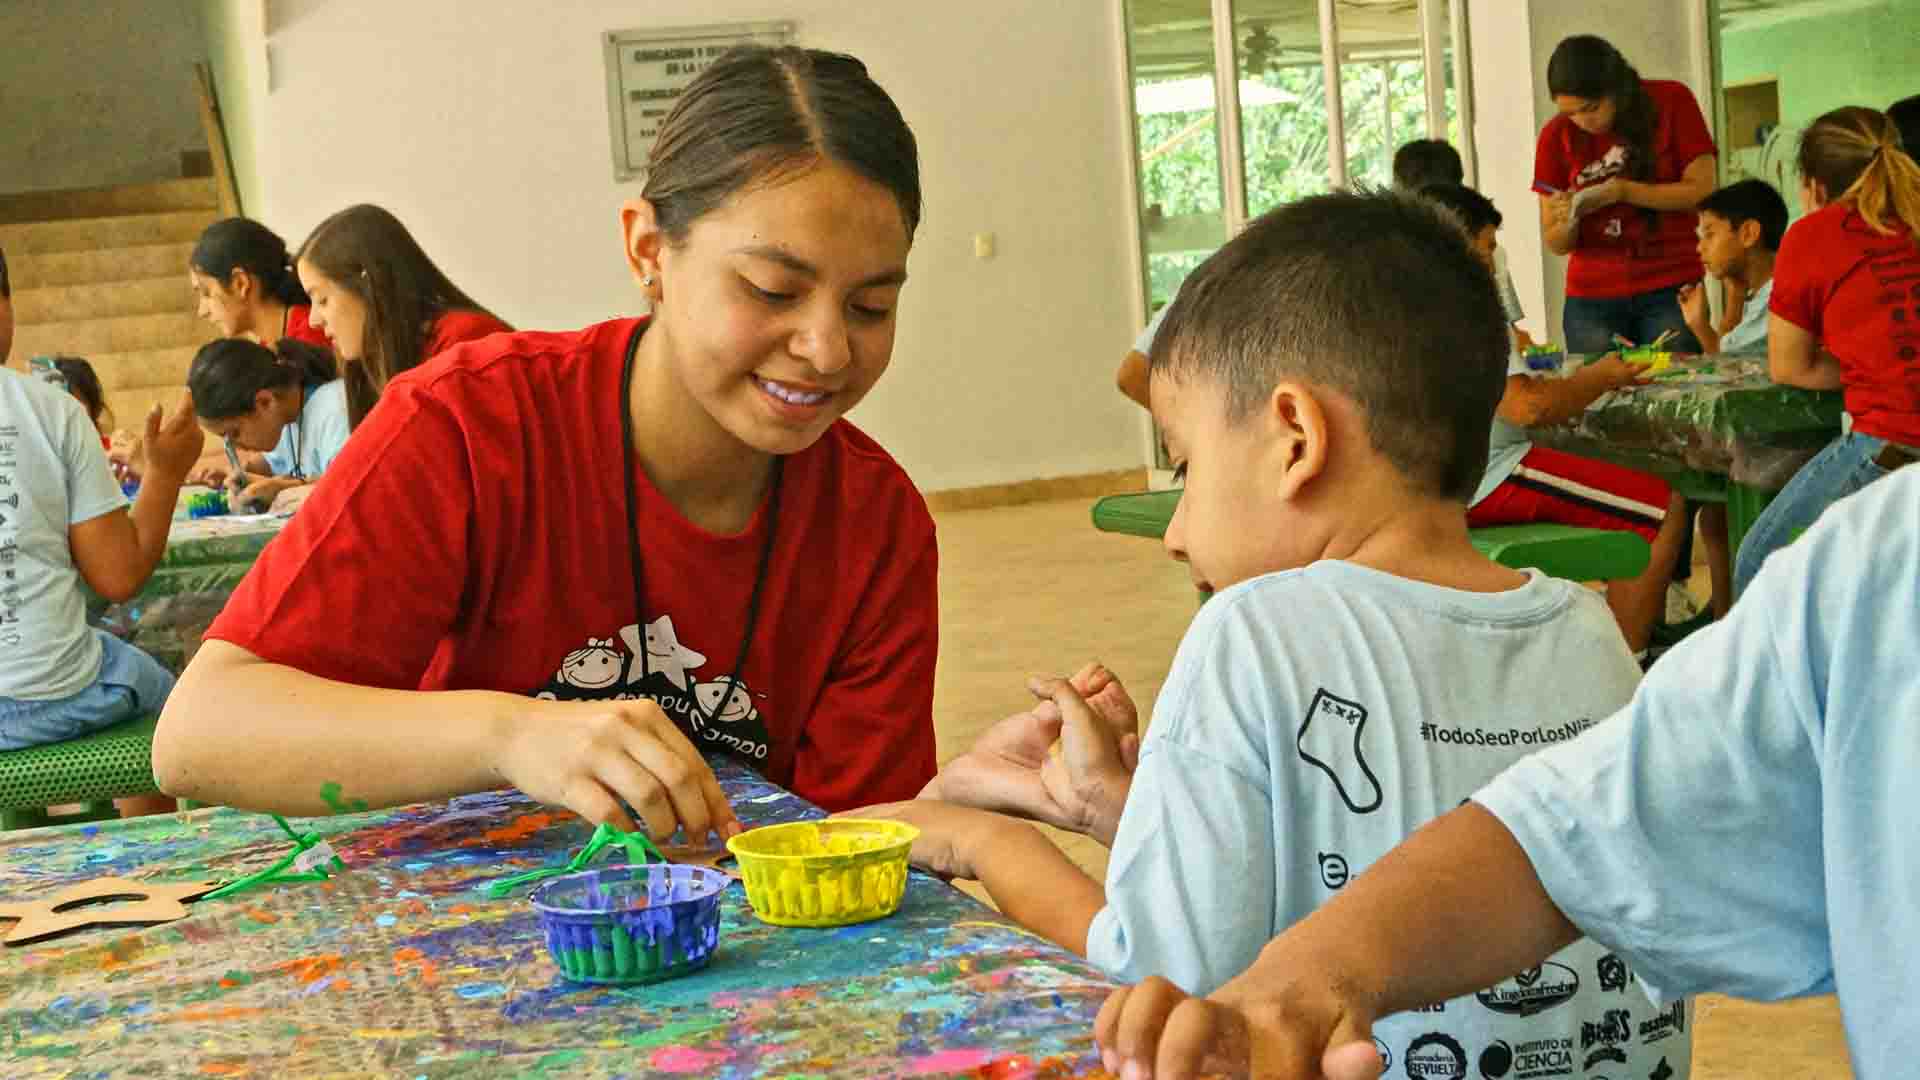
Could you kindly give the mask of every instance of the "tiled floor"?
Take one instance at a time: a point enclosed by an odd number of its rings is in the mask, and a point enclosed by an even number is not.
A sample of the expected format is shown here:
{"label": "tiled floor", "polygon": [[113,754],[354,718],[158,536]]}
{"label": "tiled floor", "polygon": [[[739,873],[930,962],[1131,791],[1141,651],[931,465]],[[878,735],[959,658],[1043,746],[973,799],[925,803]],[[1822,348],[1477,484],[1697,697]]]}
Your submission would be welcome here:
{"label": "tiled floor", "polygon": [[[1196,602],[1183,568],[1169,561],[1154,542],[1097,533],[1089,523],[1089,502],[1074,501],[938,514],[942,560],[942,644],[936,706],[942,761],[963,751],[978,733],[1008,713],[1029,707],[1024,676],[1037,672],[1069,673],[1088,659],[1100,659],[1128,685],[1146,717]],[[1755,1076],[1841,1080],[1851,1076],[1835,1005],[1830,997],[1766,1007],[1713,996],[1702,1001],[1695,1028],[1695,1080],[1721,1080]],[[1064,848],[1091,873],[1104,873],[1105,850],[1081,837],[1061,837]]]}

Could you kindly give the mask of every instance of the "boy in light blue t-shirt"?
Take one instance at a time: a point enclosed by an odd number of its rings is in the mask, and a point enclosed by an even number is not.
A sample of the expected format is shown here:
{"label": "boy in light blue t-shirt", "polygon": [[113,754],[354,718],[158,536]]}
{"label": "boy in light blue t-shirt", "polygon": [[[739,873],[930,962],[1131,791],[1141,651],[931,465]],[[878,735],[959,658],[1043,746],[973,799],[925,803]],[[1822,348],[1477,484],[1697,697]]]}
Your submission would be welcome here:
{"label": "boy in light blue t-shirt", "polygon": [[1788,225],[1788,209],[1778,192],[1763,180],[1747,179],[1716,190],[1699,204],[1698,252],[1709,274],[1722,282],[1730,302],[1718,326],[1711,321],[1705,289],[1699,284],[1682,287],[1678,298],[1688,327],[1698,336],[1704,353],[1764,354],[1775,257]]}
{"label": "boy in light blue t-shirt", "polygon": [[[854,813],[898,817],[922,829],[911,858],[925,869],[980,880],[1004,913],[1122,978],[1163,975],[1193,993],[1208,993],[1254,961],[1267,941],[1329,900],[1386,851],[1530,752],[1570,739],[1629,700],[1639,672],[1603,602],[1579,584],[1497,566],[1471,546],[1465,508],[1485,467],[1493,414],[1505,388],[1508,330],[1492,279],[1445,211],[1410,195],[1334,193],[1284,207],[1259,219],[1189,276],[1151,348],[1151,403],[1186,489],[1164,540],[1203,590],[1216,590],[1181,643],[1124,797],[1105,886],[1084,874],[1031,825],[975,807],[1011,804],[943,774],[928,793],[969,806],[923,800]],[[1579,941],[1535,968],[1438,1008],[1385,1021],[1377,1029],[1382,1055],[1433,1075],[1461,1076],[1495,1042],[1545,1069],[1612,1067],[1622,1075],[1685,1077],[1691,1062],[1685,1002],[1662,1037],[1579,1047],[1582,1028],[1657,1021],[1657,1012],[1599,945]],[[1067,729],[1067,755],[1122,759],[1120,746],[1083,738],[1102,724],[1076,688],[1062,681],[1047,690]]]}

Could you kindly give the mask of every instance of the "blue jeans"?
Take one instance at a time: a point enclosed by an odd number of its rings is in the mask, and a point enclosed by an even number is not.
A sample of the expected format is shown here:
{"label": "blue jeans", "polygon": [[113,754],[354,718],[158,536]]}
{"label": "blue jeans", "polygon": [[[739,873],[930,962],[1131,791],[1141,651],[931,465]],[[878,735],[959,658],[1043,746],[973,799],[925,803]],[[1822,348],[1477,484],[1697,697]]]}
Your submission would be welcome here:
{"label": "blue jeans", "polygon": [[1666,348],[1676,352],[1698,352],[1700,345],[1696,337],[1686,326],[1678,301],[1679,285],[1625,297],[1604,299],[1569,296],[1565,298],[1563,312],[1564,347],[1571,353],[1602,353],[1614,348],[1613,336],[1617,335],[1635,344],[1649,344],[1669,329],[1678,332]]}
{"label": "blue jeans", "polygon": [[1884,439],[1849,432],[1838,437],[1803,466],[1762,513],[1742,541],[1735,562],[1735,596],[1744,594],[1769,554],[1790,543],[1815,522],[1829,506],[1885,477],[1889,472],[1873,460],[1888,445]]}
{"label": "blue jeans", "polygon": [[94,629],[103,649],[101,670],[94,682],[70,698],[41,701],[0,697],[0,752],[80,738],[131,718],[160,710],[175,683],[174,676],[149,655],[105,631]]}

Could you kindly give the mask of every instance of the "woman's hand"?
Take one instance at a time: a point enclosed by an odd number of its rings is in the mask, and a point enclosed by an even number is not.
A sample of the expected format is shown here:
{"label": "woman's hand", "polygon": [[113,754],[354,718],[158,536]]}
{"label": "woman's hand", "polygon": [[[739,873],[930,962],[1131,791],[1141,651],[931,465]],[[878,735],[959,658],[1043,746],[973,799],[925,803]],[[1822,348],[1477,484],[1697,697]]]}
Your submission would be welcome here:
{"label": "woman's hand", "polygon": [[663,841],[682,828],[689,843],[701,845],[712,831],[725,840],[742,829],[713,773],[697,749],[652,700],[623,701],[529,702],[526,710],[512,720],[491,764],[498,777],[541,802],[568,807],[593,824],[606,823],[631,832],[637,825],[625,808],[632,807],[650,837]]}
{"label": "woman's hand", "polygon": [[1546,197],[1545,202],[1549,216],[1548,227],[1565,227],[1571,225],[1573,198],[1570,192],[1560,192]]}

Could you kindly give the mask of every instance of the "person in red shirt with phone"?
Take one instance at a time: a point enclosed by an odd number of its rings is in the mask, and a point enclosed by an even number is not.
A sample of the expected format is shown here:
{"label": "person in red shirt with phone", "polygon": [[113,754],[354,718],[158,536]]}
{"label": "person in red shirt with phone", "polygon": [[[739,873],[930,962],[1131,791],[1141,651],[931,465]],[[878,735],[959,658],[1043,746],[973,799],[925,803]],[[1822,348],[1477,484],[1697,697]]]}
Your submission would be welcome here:
{"label": "person in red shirt with phone", "polygon": [[1683,83],[1643,78],[1609,42],[1589,34],[1561,40],[1549,60],[1548,84],[1559,114],[1544,126],[1537,143],[1534,188],[1541,199],[1541,222],[1548,248],[1569,258],[1563,319],[1564,346],[1572,353],[1601,353],[1613,348],[1616,337],[1645,344],[1672,330],[1674,351],[1699,350],[1679,310],[1678,289],[1702,279],[1703,267],[1697,252],[1695,205],[1714,189],[1716,147],[1696,100]]}
{"label": "person in red shirt with phone", "polygon": [[313,815],[340,798],[387,806],[510,784],[594,821],[698,840],[740,828],[701,751],[727,752],[828,810],[913,797],[936,771],[932,703],[937,641],[937,556],[932,515],[902,467],[844,418],[886,370],[921,201],[916,142],[894,103],[853,57],[791,47],[738,47],[699,73],[662,124],[641,195],[621,208],[625,259],[654,314],[565,332],[497,334],[461,345],[393,379],[373,411],[216,620],[159,723],[153,765],[165,789],[236,806]]}
{"label": "person in red shirt with phone", "polygon": [[1775,383],[1813,389],[1843,389],[1848,422],[1842,433],[1798,471],[1755,522],[1743,541],[1734,564],[1736,596],[1754,579],[1765,559],[1810,527],[1834,503],[1920,458],[1920,167],[1906,151],[1896,123],[1883,113],[1864,107],[1843,107],[1820,116],[1802,134],[1797,162],[1802,178],[1802,202],[1810,211],[1787,230],[1776,259],[1767,338],[1770,375]]}

